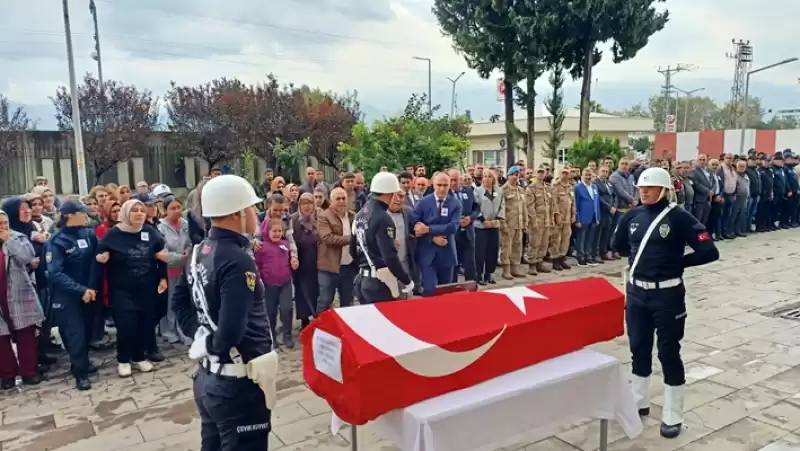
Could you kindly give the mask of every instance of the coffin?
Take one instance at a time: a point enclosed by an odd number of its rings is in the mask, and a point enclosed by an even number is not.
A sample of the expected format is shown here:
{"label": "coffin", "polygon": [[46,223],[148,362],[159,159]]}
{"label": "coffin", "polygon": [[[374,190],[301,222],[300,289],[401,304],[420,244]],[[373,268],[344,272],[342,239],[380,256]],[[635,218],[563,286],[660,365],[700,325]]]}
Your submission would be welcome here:
{"label": "coffin", "polygon": [[394,409],[401,408],[453,391],[465,388],[507,373],[620,336],[624,333],[624,295],[603,278],[588,278],[574,281],[541,284],[469,293],[452,293],[426,298],[334,309],[325,312],[301,332],[304,378],[312,391],[327,401],[336,415],[348,423],[362,425]]}

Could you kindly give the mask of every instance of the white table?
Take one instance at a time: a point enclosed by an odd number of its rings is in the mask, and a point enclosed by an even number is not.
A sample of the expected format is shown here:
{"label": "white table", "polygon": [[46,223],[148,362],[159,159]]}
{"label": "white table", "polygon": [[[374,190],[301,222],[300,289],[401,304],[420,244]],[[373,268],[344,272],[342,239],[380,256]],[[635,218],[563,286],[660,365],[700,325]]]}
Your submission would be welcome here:
{"label": "white table", "polygon": [[[427,400],[405,408],[391,411],[372,422],[381,436],[392,441],[404,451],[468,451],[482,449],[509,438],[539,434],[542,439],[552,434],[555,428],[587,418],[601,418],[600,451],[607,451],[608,420],[612,419],[618,422],[628,437],[633,438],[640,434],[643,428],[632,393],[620,364],[615,358],[589,350],[584,349],[510,373],[471,387]],[[332,432],[336,434],[344,423],[334,415],[331,424]],[[351,442],[353,451],[358,449],[356,428],[351,429]]]}

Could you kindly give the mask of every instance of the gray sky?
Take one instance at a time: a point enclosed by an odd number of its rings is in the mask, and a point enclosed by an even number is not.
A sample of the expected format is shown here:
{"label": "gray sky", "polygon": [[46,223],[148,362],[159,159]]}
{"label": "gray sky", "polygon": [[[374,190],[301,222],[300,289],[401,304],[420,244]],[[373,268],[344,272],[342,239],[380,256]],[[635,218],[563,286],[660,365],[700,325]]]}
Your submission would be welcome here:
{"label": "gray sky", "polygon": [[[195,84],[226,75],[254,83],[271,71],[283,82],[294,82],[342,92],[358,90],[364,102],[382,111],[397,109],[410,92],[427,90],[427,63],[411,59],[414,55],[433,59],[434,92],[443,94],[434,100],[449,105],[447,76],[456,77],[463,69],[468,72],[459,84],[461,105],[479,100],[494,102],[496,77],[484,81],[466,69],[463,59],[452,50],[449,39],[442,37],[430,9],[433,0],[231,0],[225,3],[214,0],[97,0],[105,76],[146,88],[161,96],[172,79],[181,84]],[[663,80],[655,69],[680,62],[696,66],[696,71],[679,75],[682,87],[692,90],[692,79],[729,86],[734,63],[726,58],[733,37],[750,39],[755,48],[756,67],[800,54],[794,22],[800,15],[799,0],[771,0],[768,6],[747,0],[669,0],[672,18],[666,29],[652,38],[651,43],[633,60],[617,66],[606,60],[595,71],[599,92],[607,86],[651,86],[654,94]],[[68,80],[60,2],[51,0],[0,1],[0,91],[14,102],[27,105],[48,104],[47,97]],[[96,71],[96,65],[90,58],[93,42],[88,0],[70,0],[77,72]],[[758,74],[758,82],[773,84],[800,99],[800,63]],[[629,105],[646,99],[633,96],[622,101]],[[549,90],[545,76],[538,87],[541,93]]]}

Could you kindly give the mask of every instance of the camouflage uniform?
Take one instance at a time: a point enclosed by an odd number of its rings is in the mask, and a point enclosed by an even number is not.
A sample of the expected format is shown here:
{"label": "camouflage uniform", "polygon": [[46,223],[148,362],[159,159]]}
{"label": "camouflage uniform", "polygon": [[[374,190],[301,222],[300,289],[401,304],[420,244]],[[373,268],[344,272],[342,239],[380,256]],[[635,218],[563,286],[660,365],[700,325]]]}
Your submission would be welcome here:
{"label": "camouflage uniform", "polygon": [[542,262],[546,254],[549,242],[554,226],[553,217],[556,210],[555,197],[553,193],[553,188],[538,180],[526,189],[526,202],[528,214],[528,234],[530,238],[527,254],[531,263],[528,274],[535,275],[539,272],[547,273],[551,271],[549,267]]}
{"label": "camouflage uniform", "polygon": [[523,234],[527,227],[527,217],[524,191],[520,186],[507,183],[503,186],[503,201],[505,205],[505,217],[501,224],[500,250],[500,260],[503,272],[503,278],[508,279],[515,277],[524,277],[524,273],[521,269],[520,264],[522,257],[522,244]]}
{"label": "camouflage uniform", "polygon": [[571,228],[576,219],[576,208],[574,196],[574,189],[570,181],[565,180],[553,185],[556,206],[553,233],[550,238],[550,253],[553,263],[553,269],[559,270],[571,268],[565,262],[567,252],[569,248],[571,235]]}

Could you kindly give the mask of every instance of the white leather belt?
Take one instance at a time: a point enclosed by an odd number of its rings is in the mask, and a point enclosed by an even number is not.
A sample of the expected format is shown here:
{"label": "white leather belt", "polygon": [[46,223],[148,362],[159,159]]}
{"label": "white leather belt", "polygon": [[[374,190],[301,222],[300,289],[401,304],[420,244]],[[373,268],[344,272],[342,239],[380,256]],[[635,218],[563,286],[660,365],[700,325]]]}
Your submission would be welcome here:
{"label": "white leather belt", "polygon": [[203,368],[207,369],[210,373],[228,377],[243,378],[247,377],[246,366],[245,364],[238,364],[234,363],[224,364],[216,363],[212,362],[208,359],[204,359],[201,364]]}
{"label": "white leather belt", "polygon": [[645,290],[654,290],[671,288],[679,286],[683,283],[682,278],[679,277],[658,282],[651,282],[643,281],[635,279],[630,279],[629,282],[634,285]]}
{"label": "white leather belt", "polygon": [[365,277],[369,277],[376,278],[377,276],[376,272],[371,269],[363,268],[362,267],[359,271],[360,274]]}

